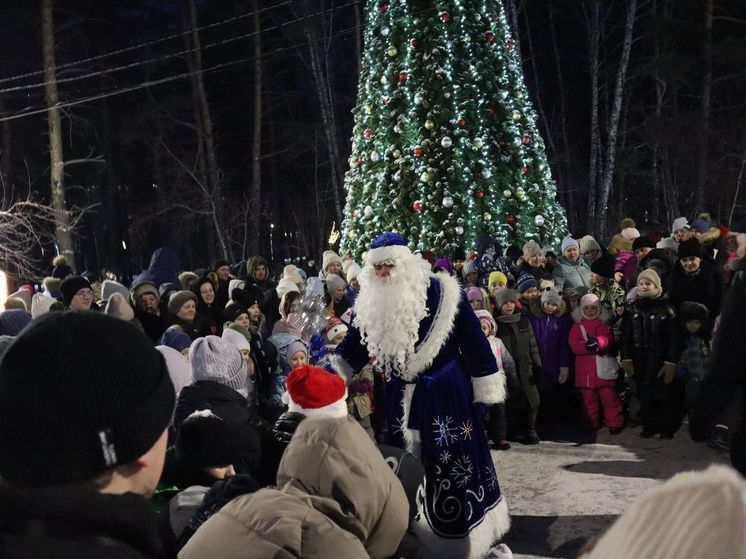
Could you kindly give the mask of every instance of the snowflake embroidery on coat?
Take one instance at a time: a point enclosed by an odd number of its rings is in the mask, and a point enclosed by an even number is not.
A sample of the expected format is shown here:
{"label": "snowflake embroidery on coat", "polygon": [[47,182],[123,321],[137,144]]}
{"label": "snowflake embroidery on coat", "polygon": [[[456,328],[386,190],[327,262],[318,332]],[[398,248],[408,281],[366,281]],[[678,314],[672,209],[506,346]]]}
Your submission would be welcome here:
{"label": "snowflake embroidery on coat", "polygon": [[403,435],[406,431],[407,427],[406,428],[406,423],[403,416],[402,417],[398,417],[396,418],[393,426],[394,428],[394,433],[398,433]]}
{"label": "snowflake embroidery on coat", "polygon": [[439,459],[441,463],[448,464],[451,460],[451,455],[449,451],[447,450],[443,450],[439,456]]}
{"label": "snowflake embroidery on coat", "polygon": [[463,440],[471,440],[472,435],[473,427],[471,420],[468,420],[461,424],[460,429],[460,433]]}
{"label": "snowflake embroidery on coat", "polygon": [[467,485],[473,474],[473,466],[471,462],[471,458],[464,454],[462,457],[454,462],[449,476],[455,481],[458,487],[463,487]]}
{"label": "snowflake embroidery on coat", "polygon": [[489,466],[485,466],[485,475],[487,484],[491,490],[494,490],[497,484],[497,479],[496,474],[494,468]]}
{"label": "snowflake embroidery on coat", "polygon": [[456,428],[453,424],[453,420],[449,415],[444,418],[436,417],[432,424],[435,428],[433,432],[436,438],[436,442],[438,446],[447,446],[455,440],[458,440],[458,436],[456,432]]}

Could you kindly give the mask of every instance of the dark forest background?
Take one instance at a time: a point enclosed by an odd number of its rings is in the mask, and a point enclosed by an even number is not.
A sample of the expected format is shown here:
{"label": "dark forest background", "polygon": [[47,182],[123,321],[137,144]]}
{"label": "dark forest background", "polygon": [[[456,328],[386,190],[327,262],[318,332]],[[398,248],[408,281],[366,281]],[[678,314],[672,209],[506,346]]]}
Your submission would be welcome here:
{"label": "dark forest background", "polygon": [[[65,187],[68,207],[87,208],[74,233],[77,269],[98,270],[106,265],[130,272],[144,268],[153,249],[167,244],[179,251],[185,269],[200,266],[221,255],[235,262],[257,253],[282,259],[319,255],[344,202],[342,180],[349,152],[366,2],[354,0],[169,0],[54,0],[57,77],[62,114]],[[743,213],[746,197],[739,193],[746,157],[746,4],[742,0],[507,0],[505,6],[521,51],[527,84],[538,110],[552,168],[572,232],[606,235],[627,215],[668,228],[673,217],[707,211],[722,224]],[[0,67],[0,172],[6,200],[32,192],[37,199],[49,201],[50,164],[43,68],[40,2],[2,0]],[[599,211],[608,210],[608,230],[599,232]],[[50,245],[41,257],[46,266],[55,252]]]}

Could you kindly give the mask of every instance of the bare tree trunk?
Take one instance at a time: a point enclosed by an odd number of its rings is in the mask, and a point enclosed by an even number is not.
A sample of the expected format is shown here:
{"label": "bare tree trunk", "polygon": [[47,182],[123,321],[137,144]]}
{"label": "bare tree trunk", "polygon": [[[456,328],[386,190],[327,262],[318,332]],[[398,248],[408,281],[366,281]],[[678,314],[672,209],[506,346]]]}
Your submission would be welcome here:
{"label": "bare tree trunk", "polygon": [[590,37],[589,60],[591,84],[591,122],[589,167],[587,208],[588,218],[588,229],[597,231],[595,224],[597,179],[601,146],[601,141],[599,123],[599,51],[600,29],[600,0],[592,0],[591,7],[591,17],[589,33]]}
{"label": "bare tree trunk", "polygon": [[356,43],[356,57],[357,75],[360,75],[362,62],[363,42],[363,36],[364,30],[363,23],[363,19],[361,11],[360,0],[353,5],[354,13],[354,19],[357,30],[355,35]]}
{"label": "bare tree trunk", "polygon": [[232,249],[226,241],[223,229],[225,225],[223,192],[220,183],[220,175],[217,163],[214,138],[213,123],[205,89],[202,73],[203,64],[202,59],[201,41],[197,27],[198,22],[195,1],[187,0],[187,5],[189,12],[188,20],[190,25],[192,46],[194,50],[192,58],[195,69],[193,83],[196,87],[196,92],[199,109],[200,120],[203,136],[208,178],[207,186],[209,194],[208,199],[208,204],[213,215],[211,217],[221,255],[225,259],[232,261]]}
{"label": "bare tree trunk", "polygon": [[341,167],[337,124],[333,98],[331,90],[331,77],[327,66],[323,62],[320,52],[322,45],[320,45],[314,22],[307,20],[304,26],[305,33],[309,48],[310,64],[314,80],[314,84],[319,102],[329,161],[332,196],[337,221],[342,221],[342,201],[341,197],[343,178],[343,172]]}
{"label": "bare tree trunk", "polygon": [[52,0],[42,0],[41,6],[42,14],[42,35],[44,66],[45,94],[47,109],[49,136],[52,203],[55,213],[55,235],[60,253],[65,255],[70,265],[75,271],[76,267],[70,220],[66,206],[64,180],[64,167],[61,131],[61,120],[58,105],[59,101],[56,78],[56,70],[53,7]]}
{"label": "bare tree trunk", "polygon": [[[11,181],[12,169],[11,161],[12,153],[12,138],[11,121],[0,123],[2,130],[0,140],[0,187],[8,185]],[[0,98],[0,114],[6,114],[6,108],[4,102]]]}
{"label": "bare tree trunk", "polygon": [[506,5],[507,17],[512,37],[515,43],[514,47],[517,56],[520,61],[522,58],[519,22],[518,15],[521,9],[519,6],[516,6],[515,0],[507,0]]}
{"label": "bare tree trunk", "polygon": [[259,237],[261,222],[261,201],[262,187],[261,183],[262,123],[262,60],[261,23],[259,11],[259,0],[253,0],[254,19],[254,89],[253,122],[252,171],[252,183],[250,188],[249,215],[251,222],[251,234],[249,239],[250,255],[259,254]]}
{"label": "bare tree trunk", "polygon": [[737,181],[732,205],[730,210],[728,222],[728,227],[732,226],[733,217],[737,206],[741,187],[743,182],[744,171],[746,168],[746,148],[741,156],[741,165]]}
{"label": "bare tree trunk", "polygon": [[627,12],[622,50],[615,86],[611,112],[608,127],[605,160],[599,198],[597,203],[596,220],[597,225],[596,233],[603,238],[606,234],[609,198],[614,178],[616,158],[618,128],[624,96],[624,89],[627,69],[629,61],[637,9],[637,0],[629,0],[627,7]]}
{"label": "bare tree trunk", "polygon": [[712,46],[713,0],[705,0],[705,10],[703,57],[703,78],[700,108],[700,130],[698,138],[699,147],[698,152],[697,181],[695,203],[695,213],[704,210],[705,198],[707,188],[708,156],[710,112],[712,85]]}

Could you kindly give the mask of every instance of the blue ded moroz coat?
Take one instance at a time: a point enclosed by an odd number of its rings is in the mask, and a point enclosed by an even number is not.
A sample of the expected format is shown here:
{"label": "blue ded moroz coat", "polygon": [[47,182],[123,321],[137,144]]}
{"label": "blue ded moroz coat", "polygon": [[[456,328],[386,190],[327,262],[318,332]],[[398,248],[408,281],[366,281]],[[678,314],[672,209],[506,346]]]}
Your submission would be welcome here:
{"label": "blue ded moroz coat", "polygon": [[[432,274],[427,294],[428,315],[420,322],[418,341],[404,371],[396,371],[387,382],[385,407],[391,442],[420,456],[426,472],[425,481],[418,494],[418,510],[413,524],[419,538],[428,548],[427,557],[473,558],[483,557],[489,549],[508,529],[510,524],[506,502],[502,497],[485,435],[480,426],[476,403],[492,404],[505,401],[505,387],[488,342],[481,330],[480,323],[455,279],[443,274]],[[336,353],[356,372],[370,360],[358,330],[352,326]]]}

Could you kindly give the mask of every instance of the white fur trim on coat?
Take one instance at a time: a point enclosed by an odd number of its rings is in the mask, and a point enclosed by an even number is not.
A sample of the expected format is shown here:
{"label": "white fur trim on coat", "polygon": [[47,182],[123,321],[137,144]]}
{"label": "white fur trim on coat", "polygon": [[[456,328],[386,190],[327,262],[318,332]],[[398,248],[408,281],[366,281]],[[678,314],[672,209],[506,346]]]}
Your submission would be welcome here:
{"label": "white fur trim on coat", "polygon": [[506,376],[504,370],[500,370],[495,373],[479,377],[472,376],[471,379],[474,395],[474,403],[495,404],[503,403],[507,397],[506,380]]}
{"label": "white fur trim on coat", "polygon": [[295,403],[288,393],[288,411],[300,413],[308,417],[322,417],[343,418],[348,415],[348,410],[346,401],[347,395],[347,391],[345,391],[344,397],[326,406],[318,408],[306,409]]}
{"label": "white fur trim on coat", "polygon": [[353,368],[345,359],[338,355],[329,353],[327,357],[331,367],[336,374],[347,381],[354,376],[355,372]]}
{"label": "white fur trim on coat", "polygon": [[510,528],[510,518],[506,501],[503,497],[492,509],[487,512],[481,523],[474,527],[468,534],[461,538],[445,538],[434,533],[426,520],[425,516],[421,511],[412,522],[412,528],[425,550],[421,556],[436,559],[451,559],[455,558],[464,559],[480,559],[484,557],[492,546],[496,544]]}
{"label": "white fur trim on coat", "polygon": [[406,371],[398,376],[407,381],[411,381],[430,366],[441,350],[451,333],[453,329],[461,295],[461,289],[456,279],[443,272],[430,275],[439,281],[441,287],[440,292],[440,297],[431,326],[414,353],[407,361]]}
{"label": "white fur trim on coat", "polygon": [[407,246],[397,245],[392,245],[369,250],[364,258],[367,265],[373,265],[385,262],[395,262],[398,260],[412,255],[411,251]]}

